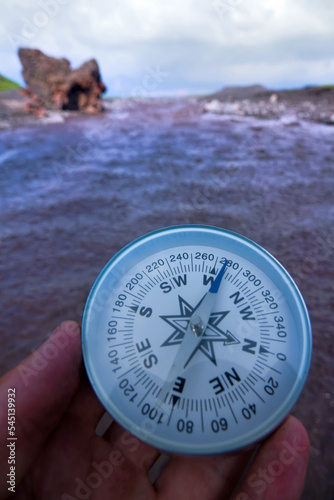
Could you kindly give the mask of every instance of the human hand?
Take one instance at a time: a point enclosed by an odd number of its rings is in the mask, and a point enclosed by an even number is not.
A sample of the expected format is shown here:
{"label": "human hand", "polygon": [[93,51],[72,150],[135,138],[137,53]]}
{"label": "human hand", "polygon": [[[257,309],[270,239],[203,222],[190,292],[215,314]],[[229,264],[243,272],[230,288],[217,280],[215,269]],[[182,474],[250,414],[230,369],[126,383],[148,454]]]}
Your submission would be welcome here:
{"label": "human hand", "polygon": [[[61,324],[44,344],[23,362],[0,379],[0,472],[0,499],[12,496],[9,472],[9,458],[15,460],[14,499],[47,500],[72,500],[76,499],[159,500],[211,500],[215,499],[250,500],[276,499],[297,500],[302,491],[309,453],[309,443],[307,433],[303,426],[296,418],[289,416],[277,430],[262,443],[245,476],[240,480],[254,451],[245,451],[227,455],[195,456],[173,455],[157,480],[152,485],[147,474],[160,455],[158,450],[134,437],[114,422],[102,437],[96,435],[95,429],[105,410],[94,394],[82,367],[80,328],[75,322],[68,321]],[[8,433],[8,397],[10,388],[15,390],[15,440]]]}

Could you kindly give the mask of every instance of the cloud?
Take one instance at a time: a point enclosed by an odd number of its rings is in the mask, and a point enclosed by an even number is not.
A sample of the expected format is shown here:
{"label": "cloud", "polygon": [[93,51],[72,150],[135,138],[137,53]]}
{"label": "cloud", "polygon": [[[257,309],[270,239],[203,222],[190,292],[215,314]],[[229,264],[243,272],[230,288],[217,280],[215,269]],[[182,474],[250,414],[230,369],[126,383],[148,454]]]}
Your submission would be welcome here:
{"label": "cloud", "polygon": [[191,91],[214,90],[228,84],[249,84],[257,82],[273,87],[332,82],[334,78],[331,48],[334,44],[334,12],[331,0],[293,0],[202,0],[154,0],[94,0],[29,0],[13,0],[2,4],[2,15],[0,55],[3,65],[0,71],[12,78],[18,78],[20,67],[16,54],[17,44],[39,48],[54,57],[66,56],[75,67],[91,57],[96,57],[99,62],[103,77],[112,92],[130,93],[133,88],[140,85],[149,67],[159,64],[169,74],[159,85],[158,92],[186,89]]}

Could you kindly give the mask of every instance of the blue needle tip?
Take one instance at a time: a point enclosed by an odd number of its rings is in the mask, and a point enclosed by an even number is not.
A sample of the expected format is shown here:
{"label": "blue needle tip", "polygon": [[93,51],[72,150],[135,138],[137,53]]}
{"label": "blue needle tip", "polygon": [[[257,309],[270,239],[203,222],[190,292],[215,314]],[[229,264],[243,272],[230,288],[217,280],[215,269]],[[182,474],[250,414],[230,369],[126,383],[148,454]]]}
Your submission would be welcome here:
{"label": "blue needle tip", "polygon": [[209,293],[213,293],[214,294],[218,292],[221,282],[223,276],[226,268],[227,266],[227,260],[225,260],[225,262],[219,272],[217,276],[213,282],[210,288]]}

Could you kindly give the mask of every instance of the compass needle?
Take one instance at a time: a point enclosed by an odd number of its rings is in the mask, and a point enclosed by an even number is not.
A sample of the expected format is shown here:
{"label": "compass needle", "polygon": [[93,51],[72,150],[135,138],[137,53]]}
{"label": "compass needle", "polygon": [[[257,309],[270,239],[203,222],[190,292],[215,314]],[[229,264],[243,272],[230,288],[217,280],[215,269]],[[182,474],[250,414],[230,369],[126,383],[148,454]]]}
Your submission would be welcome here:
{"label": "compass needle", "polygon": [[113,418],[134,435],[160,449],[174,452],[203,454],[228,452],[247,446],[264,438],[284,419],[296,401],[304,385],[310,364],[312,344],[311,327],[305,303],[294,281],[277,260],[255,243],[233,232],[209,226],[187,225],[162,229],[146,235],[131,243],[113,257],[99,275],[88,297],[82,321],[82,345],[85,364],[90,381],[99,399]]}
{"label": "compass needle", "polygon": [[217,296],[223,276],[227,266],[227,262],[226,260],[217,276],[213,282],[209,290],[200,301],[198,306],[191,316],[182,342],[175,359],[167,376],[159,396],[160,401],[164,401],[171,386],[174,380],[176,380],[177,376],[181,375],[192,359],[202,342],[202,337],[207,327]]}

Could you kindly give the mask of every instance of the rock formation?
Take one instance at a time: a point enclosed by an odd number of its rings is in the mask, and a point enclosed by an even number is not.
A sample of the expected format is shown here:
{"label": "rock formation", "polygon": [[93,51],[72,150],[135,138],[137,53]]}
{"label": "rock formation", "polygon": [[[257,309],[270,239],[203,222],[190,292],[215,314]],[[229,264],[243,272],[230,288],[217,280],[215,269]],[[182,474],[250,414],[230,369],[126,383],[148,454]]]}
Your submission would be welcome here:
{"label": "rock formation", "polygon": [[35,49],[28,49],[20,48],[18,54],[23,67],[22,74],[25,81],[28,87],[28,92],[32,98],[32,101],[28,103],[28,110],[36,114],[43,114],[43,109],[74,110],[83,111],[89,113],[97,113],[103,110],[103,105],[100,96],[107,89],[101,80],[98,64],[95,59],[91,59],[75,70],[71,69],[69,61],[64,58],[55,58],[47,56],[39,50]]}

